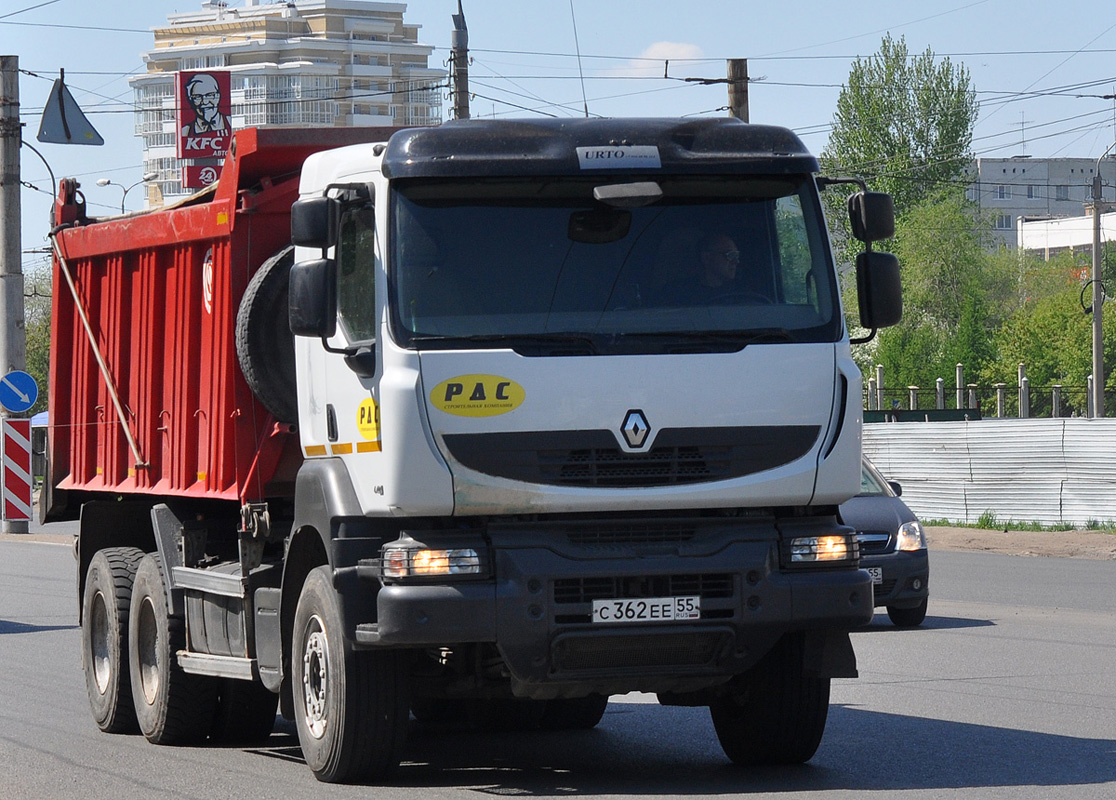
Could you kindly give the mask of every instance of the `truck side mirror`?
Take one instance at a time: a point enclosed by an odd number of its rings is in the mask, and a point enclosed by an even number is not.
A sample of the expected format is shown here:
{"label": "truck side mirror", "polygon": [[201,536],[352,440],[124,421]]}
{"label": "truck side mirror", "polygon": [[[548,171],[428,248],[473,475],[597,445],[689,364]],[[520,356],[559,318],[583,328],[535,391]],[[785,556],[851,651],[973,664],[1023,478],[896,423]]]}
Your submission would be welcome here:
{"label": "truck side mirror", "polygon": [[322,249],[335,245],[340,216],[341,204],[337,198],[322,196],[299,199],[291,205],[291,237],[293,245]]}
{"label": "truck side mirror", "polygon": [[294,264],[289,272],[289,292],[288,305],[289,327],[294,335],[322,338],[332,337],[336,331],[337,297],[337,280],[335,264],[331,259],[315,259]]}
{"label": "truck side mirror", "polygon": [[890,238],[895,234],[895,220],[893,202],[889,193],[861,191],[850,196],[848,200],[849,214],[853,235],[862,242],[878,241]]}
{"label": "truck side mirror", "polygon": [[898,324],[902,317],[902,292],[898,259],[893,254],[875,251],[859,253],[856,259],[856,271],[860,317],[862,326],[873,330]]}

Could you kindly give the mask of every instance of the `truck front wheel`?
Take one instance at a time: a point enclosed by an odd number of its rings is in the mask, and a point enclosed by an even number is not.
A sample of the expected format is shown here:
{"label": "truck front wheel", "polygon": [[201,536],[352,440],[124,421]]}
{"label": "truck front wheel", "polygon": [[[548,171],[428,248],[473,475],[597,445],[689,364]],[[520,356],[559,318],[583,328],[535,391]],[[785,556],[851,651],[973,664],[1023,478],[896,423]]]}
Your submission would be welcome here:
{"label": "truck front wheel", "polygon": [[185,626],[183,620],[170,617],[164,586],[162,560],[158,554],[148,554],[141,561],[137,571],[131,599],[129,625],[129,661],[132,695],[140,728],[146,739],[157,744],[187,744],[205,739],[212,725],[216,707],[218,682],[214,678],[186,673],[177,665],[177,652],[185,647]]}
{"label": "truck front wheel", "polygon": [[720,743],[727,756],[737,765],[766,765],[805,763],[815,754],[824,730],[828,712],[830,680],[807,673],[803,665],[804,640],[802,634],[788,634],[750,670],[733,680],[731,693],[710,706],[711,717]]}
{"label": "truck front wheel", "polygon": [[88,698],[96,724],[103,731],[111,733],[132,733],[138,728],[132,700],[128,667],[128,625],[130,601],[137,568],[144,555],[143,551],[133,547],[114,547],[97,551],[87,569],[82,604],[82,635],[83,663]]}
{"label": "truck front wheel", "polygon": [[384,776],[399,764],[409,716],[405,654],[397,652],[355,651],[344,639],[338,598],[331,582],[329,566],[313,569],[304,584],[295,613],[291,666],[295,701],[295,719],[303,756],[316,777],[322,782],[343,783]]}

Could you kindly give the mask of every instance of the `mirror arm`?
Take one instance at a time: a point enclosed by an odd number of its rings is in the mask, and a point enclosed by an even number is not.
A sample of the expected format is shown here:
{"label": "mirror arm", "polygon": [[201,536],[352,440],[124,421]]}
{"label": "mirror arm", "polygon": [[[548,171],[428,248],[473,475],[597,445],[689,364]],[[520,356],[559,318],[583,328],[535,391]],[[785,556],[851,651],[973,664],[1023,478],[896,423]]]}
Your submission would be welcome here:
{"label": "mirror arm", "polygon": [[877,332],[877,328],[871,328],[869,334],[864,337],[860,337],[850,338],[850,345],[863,344],[872,341],[875,337]]}
{"label": "mirror arm", "polygon": [[859,186],[862,191],[868,192],[867,184],[864,179],[855,177],[835,177],[817,176],[816,183],[820,191],[831,185],[852,184]]}
{"label": "mirror arm", "polygon": [[327,337],[321,337],[321,342],[323,349],[330,353],[348,356],[354,355],[358,352],[356,348],[335,348],[328,343]]}

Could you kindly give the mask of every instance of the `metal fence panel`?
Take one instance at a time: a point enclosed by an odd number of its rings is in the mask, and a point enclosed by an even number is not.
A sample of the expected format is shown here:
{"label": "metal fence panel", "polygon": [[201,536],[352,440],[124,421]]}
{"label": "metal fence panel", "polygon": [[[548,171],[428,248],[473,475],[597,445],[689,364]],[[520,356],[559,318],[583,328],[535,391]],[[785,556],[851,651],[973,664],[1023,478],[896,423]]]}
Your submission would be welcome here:
{"label": "metal fence panel", "polygon": [[1046,525],[1067,524],[1081,526],[1091,523],[1116,521],[1116,466],[1111,455],[1116,452],[1116,419],[1067,418],[1063,419],[1010,419],[963,422],[885,423],[864,425],[864,452],[888,478],[901,482],[904,500],[922,518],[974,523],[984,514],[991,514],[1000,522],[1036,522]]}

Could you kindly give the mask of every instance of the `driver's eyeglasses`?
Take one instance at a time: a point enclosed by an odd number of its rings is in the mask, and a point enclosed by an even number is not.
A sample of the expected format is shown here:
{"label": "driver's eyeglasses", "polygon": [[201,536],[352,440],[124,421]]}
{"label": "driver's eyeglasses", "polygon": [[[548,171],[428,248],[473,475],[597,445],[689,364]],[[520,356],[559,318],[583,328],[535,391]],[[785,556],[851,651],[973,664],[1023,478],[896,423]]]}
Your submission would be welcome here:
{"label": "driver's eyeglasses", "polygon": [[722,251],[710,251],[728,261],[738,261],[740,257],[740,254],[738,250],[726,250]]}

